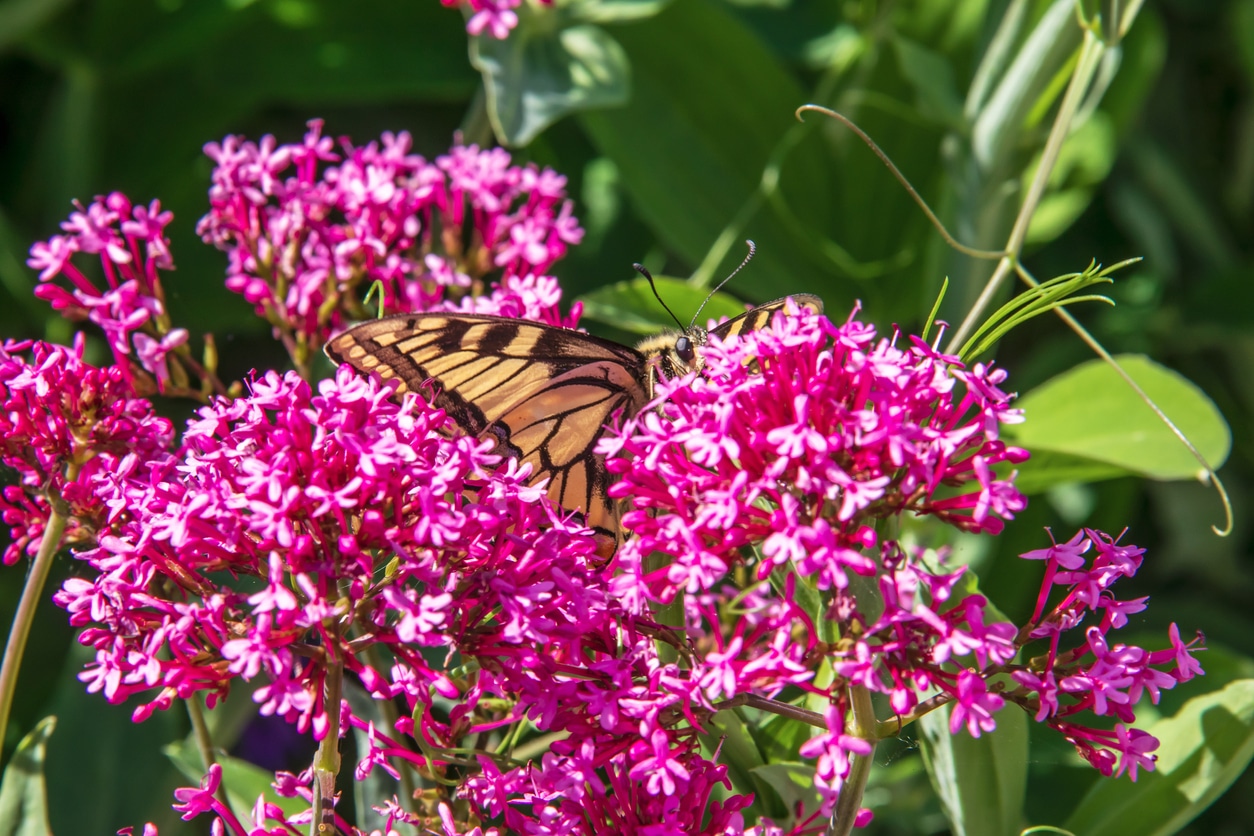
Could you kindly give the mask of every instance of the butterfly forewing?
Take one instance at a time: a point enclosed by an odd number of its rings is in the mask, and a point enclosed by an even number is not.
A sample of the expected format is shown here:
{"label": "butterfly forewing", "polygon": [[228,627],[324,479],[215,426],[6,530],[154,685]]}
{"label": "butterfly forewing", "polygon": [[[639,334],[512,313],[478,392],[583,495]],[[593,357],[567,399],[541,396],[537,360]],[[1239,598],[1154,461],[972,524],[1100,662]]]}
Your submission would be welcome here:
{"label": "butterfly forewing", "polygon": [[[397,315],[362,323],[332,338],[325,350],[332,360],[400,383],[398,394],[419,390],[430,380],[435,401],[466,434],[495,440],[498,451],[533,466],[532,484],[548,478],[547,495],[565,509],[583,512],[587,523],[601,535],[600,552],[608,558],[620,535],[617,508],[606,494],[611,480],[603,459],[594,452],[604,426],[619,412],[626,418],[636,414],[647,402],[657,368],[670,377],[700,367],[699,347],[705,344],[706,332],[698,329],[643,341],[638,350],[576,331],[521,320],[470,314],[430,313]],[[715,327],[709,332],[723,337],[762,327],[787,301],[780,298]],[[821,314],[823,305],[817,297],[802,293],[792,298],[800,309]],[[679,338],[688,341],[682,353],[674,349]]]}
{"label": "butterfly forewing", "polygon": [[593,452],[603,426],[619,411],[630,417],[646,403],[645,358],[631,348],[575,331],[520,320],[474,315],[430,313],[394,316],[363,323],[333,338],[326,347],[331,359],[400,383],[400,392],[417,391],[428,380],[434,381],[435,402],[467,433],[496,440],[499,451],[533,465],[532,483],[548,478],[548,496],[566,509],[584,512],[588,525],[613,538],[618,534],[617,514],[606,493],[610,479],[603,460]]}

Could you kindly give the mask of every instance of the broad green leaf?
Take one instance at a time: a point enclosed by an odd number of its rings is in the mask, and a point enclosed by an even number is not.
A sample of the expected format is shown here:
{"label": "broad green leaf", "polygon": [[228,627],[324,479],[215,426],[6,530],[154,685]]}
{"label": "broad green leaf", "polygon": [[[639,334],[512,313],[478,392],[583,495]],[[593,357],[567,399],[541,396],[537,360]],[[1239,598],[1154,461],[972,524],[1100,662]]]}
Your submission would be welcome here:
{"label": "broad green leaf", "polygon": [[[645,279],[639,278],[604,286],[579,298],[584,303],[584,316],[629,332],[650,335],[666,328],[676,328],[676,324],[660,305]],[[745,304],[724,292],[710,296],[708,291],[694,286],[680,279],[655,276],[658,292],[686,325],[689,317],[697,312],[708,297],[709,301],[701,311],[698,324],[704,326],[708,320],[736,316],[746,312]]]}
{"label": "broad green leaf", "polygon": [[821,801],[814,784],[815,768],[813,764],[801,762],[774,762],[754,769],[754,774],[772,788],[783,801],[789,811],[793,813],[793,821],[804,820],[818,809]]}
{"label": "broad green leaf", "polygon": [[1013,469],[1018,473],[1015,483],[1016,488],[1026,496],[1037,495],[1058,485],[1097,482],[1129,475],[1125,468],[1092,460],[1088,458],[1032,449],[1032,456],[1028,461],[1013,467],[999,467],[998,472],[1004,479]]}
{"label": "broad green leaf", "polygon": [[707,724],[707,733],[702,735],[703,748],[709,753],[720,751],[720,762],[727,765],[729,778],[736,791],[755,793],[754,807],[763,814],[777,818],[786,814],[786,809],[771,787],[757,772],[765,763],[752,731],[741,715],[741,710],[724,710],[715,714]]}
{"label": "broad green leaf", "polygon": [[46,757],[46,744],[56,727],[56,717],[49,716],[39,722],[33,730],[20,742],[4,772],[3,780],[0,784],[0,836],[51,836],[52,831],[49,822],[46,783],[44,772]]}
{"label": "broad green leaf", "polygon": [[656,15],[672,0],[578,0],[567,7],[567,12],[572,19],[582,22],[593,23],[620,23],[639,20]]}
{"label": "broad green leaf", "polygon": [[945,57],[921,45],[898,35],[892,41],[901,71],[915,89],[919,104],[920,114],[953,129],[963,129],[962,103],[956,89],[951,65]]}
{"label": "broad green leaf", "polygon": [[[1154,479],[1181,479],[1197,477],[1200,466],[1184,446],[1124,381],[1104,361],[1092,360],[1051,379],[1023,397],[1016,405],[1025,410],[1026,422],[1005,428],[1007,439],[1030,450],[1058,453],[1113,466]],[[1193,443],[1216,470],[1226,460],[1231,444],[1229,429],[1215,406],[1203,392],[1182,376],[1140,355],[1123,355],[1115,359]]]}
{"label": "broad green leaf", "polygon": [[1008,705],[996,715],[997,728],[975,739],[964,731],[951,735],[948,725],[950,714],[948,706],[925,715],[920,722],[921,748],[929,774],[956,836],[1002,836],[1019,830],[1027,779],[1028,736],[1026,715],[1015,705]]}
{"label": "broad green leaf", "polygon": [[623,48],[605,30],[590,24],[567,26],[558,9],[534,8],[529,3],[518,7],[519,25],[502,41],[485,34],[471,39],[470,62],[482,73],[487,96],[488,117],[499,140],[509,146],[525,146],[548,126],[573,111],[609,107],[624,103],[628,99],[631,69]]}
{"label": "broad green leaf", "polygon": [[132,721],[132,712],[139,700],[122,705],[110,705],[100,693],[88,694],[77,675],[94,656],[93,649],[75,644],[66,658],[50,710],[58,717],[58,733],[48,742],[47,779],[52,830],[58,833],[115,833],[121,826],[140,826],[150,821],[163,833],[179,819],[171,808],[174,790],[184,784],[161,750],[169,742],[183,738],[187,729],[186,712],[179,707],[157,712],[141,724]]}
{"label": "broad green leaf", "polygon": [[1138,780],[1097,778],[1091,790],[1064,825],[1071,831],[1089,836],[1162,836],[1175,833],[1209,806],[1242,774],[1254,756],[1254,679],[1234,681],[1221,690],[1191,700],[1173,717],[1160,721],[1146,730],[1160,740],[1154,772],[1140,771]]}
{"label": "broad green leaf", "polygon": [[[739,257],[738,241],[751,237],[758,245],[757,256],[735,285],[756,302],[792,291],[825,292],[812,281],[816,266],[835,276],[836,268],[814,256],[811,241],[829,231],[832,181],[817,133],[797,124],[792,111],[806,100],[806,94],[757,35],[721,5],[701,0],[673,4],[645,23],[615,31],[632,62],[632,97],[623,108],[580,113],[580,121],[601,154],[613,160],[636,210],[657,237],[689,265],[698,265],[733,222],[738,222],[728,253]],[[778,192],[804,227],[791,229],[762,202],[752,211],[764,170],[776,154],[783,154]],[[783,140],[795,126],[807,135],[793,146]]]}
{"label": "broad green leaf", "polygon": [[[258,797],[264,795],[267,802],[277,804],[289,817],[308,810],[308,804],[299,798],[286,798],[278,796],[271,787],[274,777],[272,773],[246,761],[218,753],[216,759],[222,770],[222,785],[226,788],[232,810],[239,816],[249,816]],[[165,753],[192,785],[198,785],[206,772],[199,751],[190,739],[169,744],[163,749]]]}

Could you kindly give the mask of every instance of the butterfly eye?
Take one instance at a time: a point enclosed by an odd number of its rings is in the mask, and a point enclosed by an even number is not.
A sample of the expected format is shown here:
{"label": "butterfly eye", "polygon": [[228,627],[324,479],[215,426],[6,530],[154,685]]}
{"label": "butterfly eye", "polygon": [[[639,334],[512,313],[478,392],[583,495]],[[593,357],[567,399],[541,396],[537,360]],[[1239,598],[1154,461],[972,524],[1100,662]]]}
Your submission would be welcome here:
{"label": "butterfly eye", "polygon": [[690,338],[685,335],[681,335],[675,340],[674,351],[676,356],[686,365],[691,366],[695,358],[695,349]]}

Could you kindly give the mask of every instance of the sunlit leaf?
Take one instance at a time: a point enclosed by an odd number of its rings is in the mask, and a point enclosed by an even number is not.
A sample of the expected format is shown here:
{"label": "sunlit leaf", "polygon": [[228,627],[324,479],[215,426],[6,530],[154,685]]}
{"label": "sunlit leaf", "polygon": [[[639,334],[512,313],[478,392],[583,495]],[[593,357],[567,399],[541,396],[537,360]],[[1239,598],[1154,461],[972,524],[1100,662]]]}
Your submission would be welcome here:
{"label": "sunlit leaf", "polygon": [[[1006,427],[1006,438],[1032,451],[1047,451],[1098,462],[1155,479],[1180,479],[1196,477],[1201,467],[1187,449],[1109,365],[1094,359],[1050,380],[1022,397],[1015,405],[1025,410],[1026,422]],[[1231,442],[1229,428],[1213,403],[1200,389],[1179,374],[1137,354],[1117,357],[1118,362],[1197,447],[1214,469],[1220,467],[1227,458]]]}
{"label": "sunlit leaf", "polygon": [[519,25],[502,41],[485,34],[471,39],[471,61],[482,74],[487,92],[488,116],[498,137],[505,145],[524,146],[548,126],[572,111],[621,105],[628,99],[631,70],[623,48],[604,30],[592,24],[564,26],[557,10],[538,8],[525,4],[519,8]]}
{"label": "sunlit leaf", "polygon": [[46,744],[56,727],[56,717],[46,717],[20,742],[4,772],[3,780],[0,784],[0,836],[51,836],[52,831],[48,819],[48,806],[44,766],[46,759]]}
{"label": "sunlit leaf", "polygon": [[996,715],[997,728],[977,739],[962,731],[956,734],[949,733],[949,707],[926,714],[919,723],[922,730],[921,746],[929,774],[952,826],[955,836],[1002,836],[1019,831],[1027,782],[1028,735],[1026,714],[1015,705],[1008,705]]}
{"label": "sunlit leaf", "polygon": [[1141,771],[1137,780],[1097,778],[1091,790],[1064,825],[1070,830],[1089,836],[1113,836],[1117,834],[1160,836],[1175,833],[1199,814],[1242,774],[1254,756],[1254,680],[1235,680],[1221,690],[1190,700],[1174,717],[1160,721],[1146,730],[1160,740],[1154,772]]}

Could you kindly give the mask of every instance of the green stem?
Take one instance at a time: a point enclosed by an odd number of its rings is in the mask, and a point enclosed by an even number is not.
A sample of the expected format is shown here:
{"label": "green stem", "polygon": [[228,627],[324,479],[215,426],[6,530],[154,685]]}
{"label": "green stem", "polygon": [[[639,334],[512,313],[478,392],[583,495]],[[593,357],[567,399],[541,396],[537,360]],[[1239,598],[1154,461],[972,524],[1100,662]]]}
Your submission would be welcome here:
{"label": "green stem", "polygon": [[854,755],[851,759],[851,770],[841,789],[832,821],[827,831],[827,836],[848,836],[852,831],[874,760],[874,751],[877,741],[875,734],[877,724],[869,691],[863,686],[852,686],[850,690],[853,724],[852,735],[871,742],[872,750],[865,755]]}
{"label": "green stem", "polygon": [[951,354],[966,341],[1004,281],[1014,270],[1025,241],[1031,221],[1046,189],[1063,144],[1073,127],[1074,118],[1088,91],[1101,62],[1105,49],[1103,42],[1090,29],[1085,28],[1079,56],[1067,90],[1061,102],[1032,181],[1027,190],[1005,247],[1006,255],[998,263],[996,268],[959,328],[955,330],[945,351]]}
{"label": "green stem", "polygon": [[335,787],[340,761],[339,746],[340,714],[343,678],[343,663],[338,658],[330,659],[329,653],[337,649],[328,647],[328,661],[324,688],[325,692],[324,709],[327,719],[327,731],[320,744],[314,763],[313,789],[314,797],[314,816],[310,826],[310,836],[334,836],[337,832],[334,819]]}
{"label": "green stem", "polygon": [[[68,510],[59,498],[49,497],[50,511],[37,554],[33,562],[16,611],[0,668],[0,731],[7,732],[17,678],[37,608],[55,556],[59,549],[69,519]],[[66,483],[76,481],[82,464],[72,463],[66,467]]]}

